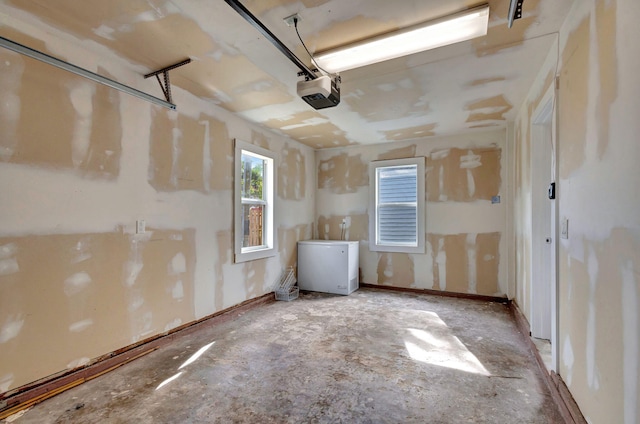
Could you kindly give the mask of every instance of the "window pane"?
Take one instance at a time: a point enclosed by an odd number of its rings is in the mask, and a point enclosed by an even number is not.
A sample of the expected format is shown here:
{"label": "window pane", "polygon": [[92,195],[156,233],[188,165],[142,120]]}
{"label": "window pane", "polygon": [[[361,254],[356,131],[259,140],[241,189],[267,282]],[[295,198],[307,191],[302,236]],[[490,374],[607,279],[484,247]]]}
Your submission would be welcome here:
{"label": "window pane", "polygon": [[378,168],[377,173],[377,191],[378,195],[377,216],[377,240],[378,244],[412,246],[417,246],[417,230],[418,226],[417,213],[418,208],[417,201],[417,166],[413,165]]}
{"label": "window pane", "polygon": [[378,212],[379,220],[379,231],[378,238],[380,243],[385,244],[398,244],[416,245],[417,241],[417,236],[416,232],[417,224],[417,216],[415,207],[407,206],[389,206],[387,207],[381,207]]}
{"label": "window pane", "polygon": [[389,203],[408,203],[417,201],[417,168],[414,164],[409,166],[387,167],[378,169],[378,201],[380,204]]}
{"label": "window pane", "polygon": [[242,246],[243,248],[250,247],[262,246],[265,244],[263,239],[264,235],[263,229],[264,223],[264,205],[253,205],[243,204],[241,209],[242,213],[243,233]]}
{"label": "window pane", "polygon": [[244,150],[242,154],[241,175],[241,198],[247,198],[264,200],[264,189],[263,184],[264,180],[265,164],[266,161],[258,157],[248,154]]}

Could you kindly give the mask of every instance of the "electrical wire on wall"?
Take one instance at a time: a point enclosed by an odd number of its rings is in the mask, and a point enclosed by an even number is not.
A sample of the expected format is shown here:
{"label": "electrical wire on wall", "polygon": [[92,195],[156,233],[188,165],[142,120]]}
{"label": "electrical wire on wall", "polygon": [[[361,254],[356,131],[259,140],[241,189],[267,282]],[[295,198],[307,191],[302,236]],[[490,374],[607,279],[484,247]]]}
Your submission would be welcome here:
{"label": "electrical wire on wall", "polygon": [[344,219],[340,225],[341,229],[340,240],[344,241],[345,240],[346,232],[346,223]]}
{"label": "electrical wire on wall", "polygon": [[299,40],[309,56],[313,64],[320,70],[326,74],[331,76],[332,74],[321,67],[315,60],[312,54],[307,47],[300,34],[298,28],[298,18],[294,16],[293,21],[295,30]]}

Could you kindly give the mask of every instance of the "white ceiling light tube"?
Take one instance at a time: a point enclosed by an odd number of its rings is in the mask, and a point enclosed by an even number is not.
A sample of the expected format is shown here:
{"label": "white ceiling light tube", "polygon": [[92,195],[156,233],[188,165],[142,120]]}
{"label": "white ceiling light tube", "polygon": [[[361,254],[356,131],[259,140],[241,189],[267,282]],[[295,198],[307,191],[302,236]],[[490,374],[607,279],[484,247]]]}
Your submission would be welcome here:
{"label": "white ceiling light tube", "polygon": [[396,58],[468,40],[486,35],[488,26],[489,4],[480,6],[435,20],[413,26],[349,45],[319,53],[315,57],[316,62],[328,72],[334,73]]}

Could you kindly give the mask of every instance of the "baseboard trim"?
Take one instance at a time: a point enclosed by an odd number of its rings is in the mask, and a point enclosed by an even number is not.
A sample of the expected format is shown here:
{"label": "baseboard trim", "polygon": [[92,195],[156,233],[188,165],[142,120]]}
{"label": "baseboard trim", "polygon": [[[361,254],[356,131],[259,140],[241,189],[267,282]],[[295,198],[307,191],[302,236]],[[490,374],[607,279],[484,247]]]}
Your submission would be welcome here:
{"label": "baseboard trim", "polygon": [[578,406],[565,383],[560,376],[553,371],[549,372],[546,367],[543,360],[530,335],[530,326],[524,315],[520,310],[515,302],[510,302],[509,307],[517,327],[522,337],[536,361],[540,373],[545,383],[551,394],[552,398],[557,406],[563,419],[566,424],[587,424],[587,423]]}
{"label": "baseboard trim", "polygon": [[262,305],[275,302],[274,293],[269,293],[246,301],[176,328],[168,332],[157,335],[94,359],[91,363],[81,368],[53,375],[5,393],[0,395],[0,420],[32,406],[73,387],[100,376],[147,354],[172,341],[177,337],[186,335],[196,331],[206,325],[217,325],[232,319],[250,310]]}
{"label": "baseboard trim", "polygon": [[509,303],[508,298],[504,297],[490,296],[474,294],[452,292],[428,289],[409,288],[392,286],[381,285],[365,283],[360,283],[359,286],[364,288],[377,289],[407,293],[422,294],[447,297],[459,298],[476,300],[493,302],[506,304]]}

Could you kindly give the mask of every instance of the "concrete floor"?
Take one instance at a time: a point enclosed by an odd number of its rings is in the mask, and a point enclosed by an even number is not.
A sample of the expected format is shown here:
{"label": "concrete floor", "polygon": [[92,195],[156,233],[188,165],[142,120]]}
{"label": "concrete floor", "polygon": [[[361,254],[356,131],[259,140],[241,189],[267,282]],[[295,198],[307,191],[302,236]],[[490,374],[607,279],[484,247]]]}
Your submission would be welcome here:
{"label": "concrete floor", "polygon": [[347,297],[304,292],[293,302],[278,302],[256,308],[231,321],[199,330],[103,376],[76,387],[33,407],[14,423],[475,423],[558,423],[562,421],[505,304],[362,289]]}

